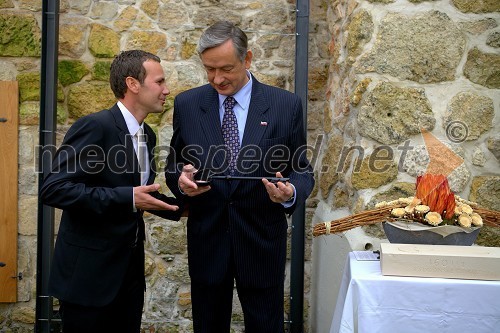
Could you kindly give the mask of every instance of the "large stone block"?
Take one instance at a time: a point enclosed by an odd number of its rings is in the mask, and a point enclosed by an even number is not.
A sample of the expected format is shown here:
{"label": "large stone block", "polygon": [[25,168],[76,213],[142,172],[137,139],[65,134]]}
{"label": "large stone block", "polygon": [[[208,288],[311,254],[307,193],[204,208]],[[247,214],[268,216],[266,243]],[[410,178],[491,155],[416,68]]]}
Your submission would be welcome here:
{"label": "large stone block", "polygon": [[[0,9],[5,8],[14,8],[14,4],[13,4],[12,0],[0,0]],[[0,318],[0,322],[2,322],[1,317]]]}
{"label": "large stone block", "polygon": [[37,72],[33,72],[29,73],[22,73],[17,76],[17,78],[19,89],[19,102],[30,101],[38,101],[40,98],[40,74]]}
{"label": "large stone block", "polygon": [[489,88],[496,89],[500,89],[500,54],[489,53],[485,53],[476,48],[474,48],[469,52],[466,63],[464,66],[464,75],[473,82]]}
{"label": "large stone block", "polygon": [[93,1],[91,0],[68,0],[69,2],[70,9],[74,10],[78,12],[83,15],[87,14],[89,12],[90,8],[91,5]]}
{"label": "large stone block", "polygon": [[482,19],[475,21],[469,21],[459,22],[459,27],[466,32],[474,35],[478,35],[490,29],[492,29],[498,26],[497,21],[493,18],[484,18],[486,19]]}
{"label": "large stone block", "polygon": [[93,24],[91,28],[90,34],[88,40],[88,45],[89,49],[94,56],[100,58],[111,58],[118,54],[120,50],[120,36],[116,32],[109,28],[99,24]]}
{"label": "large stone block", "polygon": [[59,55],[67,56],[76,58],[82,56],[86,49],[85,40],[85,36],[87,28],[87,24],[84,20],[74,19],[70,22],[61,21],[59,28]]}
{"label": "large stone block", "polygon": [[372,188],[376,188],[388,184],[396,179],[398,171],[398,168],[396,163],[389,159],[390,155],[382,156],[383,154],[377,154],[381,156],[376,156],[375,153],[365,158],[358,165],[359,159],[356,162],[351,177],[351,181],[354,188],[358,190]]}
{"label": "large stone block", "polygon": [[[185,24],[190,21],[189,16],[189,12],[184,3],[180,2],[175,3],[171,2],[160,6],[159,12],[162,14],[158,16],[158,25],[161,29],[168,30],[172,28],[177,28]],[[197,22],[197,24],[202,24],[202,23],[194,19],[193,18],[193,22]],[[206,10],[203,12],[206,13]]]}
{"label": "large stone block", "polygon": [[143,0],[141,4],[141,9],[149,16],[154,19],[156,19],[158,14],[159,6],[159,1],[157,0]]}
{"label": "large stone block", "polygon": [[129,36],[127,40],[127,49],[140,49],[151,53],[156,54],[164,50],[167,46],[167,42],[166,35],[162,33],[158,32],[142,31],[132,31]]}
{"label": "large stone block", "polygon": [[[125,31],[132,27],[135,22],[139,10],[131,6],[128,6],[122,11],[120,15],[114,22],[114,27],[119,31]],[[158,0],[153,0],[156,1]]]}
{"label": "large stone block", "polygon": [[73,119],[77,119],[81,117],[101,110],[110,108],[116,101],[116,100],[109,86],[109,84],[101,82],[85,82],[87,83],[78,84],[71,86],[68,93],[67,102],[69,117]]}
{"label": "large stone block", "polygon": [[498,31],[497,31],[490,34],[487,39],[486,44],[492,47],[499,48],[500,48],[500,32]]}
{"label": "large stone block", "polygon": [[464,34],[458,29],[456,25],[445,13],[434,11],[421,13],[411,17],[398,13],[390,13],[381,22],[374,46],[370,52],[362,57],[356,65],[356,69],[361,73],[376,72],[380,74],[387,74],[403,80],[410,80],[421,83],[431,83],[455,80],[456,71],[465,49],[466,39]]}
{"label": "large stone block", "polygon": [[273,27],[273,29],[277,29],[281,32],[286,33],[292,32],[293,28],[288,19],[288,13],[293,9],[286,6],[285,7],[281,1],[271,0],[263,2],[263,7],[258,11],[243,18],[242,24],[249,29],[257,31],[261,30],[265,27]]}
{"label": "large stone block", "polygon": [[34,15],[26,14],[12,14],[8,12],[2,12],[0,15],[0,56],[23,57],[38,57],[41,53],[41,33],[36,19]]}
{"label": "large stone block", "polygon": [[[19,123],[22,125],[39,125],[40,117],[40,102],[33,102],[29,101],[27,102],[23,102],[19,107]],[[67,114],[63,103],[57,103],[57,124],[64,124],[67,118]],[[60,91],[62,95],[62,90],[60,90]]]}
{"label": "large stone block", "polygon": [[451,0],[452,4],[459,10],[465,13],[487,13],[500,12],[500,2],[497,0],[479,0],[474,1],[468,0]]}
{"label": "large stone block", "polygon": [[109,82],[111,61],[96,61],[93,66],[91,72],[92,79],[102,81]]}
{"label": "large stone block", "polygon": [[500,176],[478,176],[473,178],[469,198],[471,201],[476,202],[481,206],[491,210],[500,211]]}
{"label": "large stone block", "polygon": [[[495,114],[493,102],[491,98],[471,92],[461,92],[453,97],[447,107],[443,122],[443,127],[449,135],[457,134],[456,138],[452,137],[451,139],[470,141],[478,139],[481,135],[485,133],[493,127],[493,119]],[[451,132],[451,126],[462,125],[461,133],[456,130],[455,133]],[[462,134],[463,138],[457,135]]]}
{"label": "large stone block", "polygon": [[102,20],[109,21],[113,19],[117,14],[119,6],[117,2],[115,1],[93,1],[91,8],[90,16],[94,18],[97,18]]}
{"label": "large stone block", "polygon": [[374,26],[372,17],[368,11],[364,10],[360,10],[353,15],[351,19],[351,22],[348,27],[347,47],[348,55],[353,59],[360,55],[363,48],[370,40],[372,36]]}
{"label": "large stone block", "polygon": [[488,137],[487,146],[488,148],[498,161],[500,161],[500,133],[497,133],[489,138]]}
{"label": "large stone block", "polygon": [[430,132],[434,127],[436,121],[429,102],[423,89],[409,88],[401,88],[387,82],[381,82],[372,90],[366,98],[357,116],[358,127],[361,134],[384,144],[393,144],[402,142],[408,139],[413,135],[420,133],[422,128]]}
{"label": "large stone block", "polygon": [[87,66],[81,61],[77,60],[61,60],[58,64],[58,77],[59,81],[63,86],[67,86],[74,83],[79,82],[83,77],[89,73]]}
{"label": "large stone block", "polygon": [[[40,72],[26,72],[25,73],[21,73],[17,76],[17,80],[19,85],[19,99],[20,103],[26,101],[40,101]],[[64,93],[61,87],[58,84],[57,93],[57,101],[62,102],[64,99]]]}

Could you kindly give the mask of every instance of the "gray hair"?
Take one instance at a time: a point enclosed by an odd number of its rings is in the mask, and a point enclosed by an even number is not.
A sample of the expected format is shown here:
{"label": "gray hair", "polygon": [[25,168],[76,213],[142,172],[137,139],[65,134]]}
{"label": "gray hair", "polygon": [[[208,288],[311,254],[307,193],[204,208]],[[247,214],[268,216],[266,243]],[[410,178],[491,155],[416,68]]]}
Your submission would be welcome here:
{"label": "gray hair", "polygon": [[235,48],[237,57],[242,61],[245,59],[248,47],[248,42],[247,35],[239,28],[229,21],[219,21],[214,24],[205,30],[201,36],[198,44],[197,51],[201,55],[205,50],[216,47],[224,43],[228,40],[232,40],[233,44]]}

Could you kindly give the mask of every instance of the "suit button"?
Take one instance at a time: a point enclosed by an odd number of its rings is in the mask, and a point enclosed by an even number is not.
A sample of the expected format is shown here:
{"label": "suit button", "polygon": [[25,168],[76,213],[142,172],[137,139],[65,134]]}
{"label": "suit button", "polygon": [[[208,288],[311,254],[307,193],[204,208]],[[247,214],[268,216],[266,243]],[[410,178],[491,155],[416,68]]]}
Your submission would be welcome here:
{"label": "suit button", "polygon": [[229,205],[233,205],[233,201],[229,201]]}

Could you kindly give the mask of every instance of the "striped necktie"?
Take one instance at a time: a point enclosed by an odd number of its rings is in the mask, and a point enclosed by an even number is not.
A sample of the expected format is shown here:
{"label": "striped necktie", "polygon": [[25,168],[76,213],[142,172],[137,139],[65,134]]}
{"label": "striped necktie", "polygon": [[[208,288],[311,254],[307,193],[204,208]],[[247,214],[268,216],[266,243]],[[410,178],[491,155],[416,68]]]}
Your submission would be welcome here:
{"label": "striped necktie", "polygon": [[228,96],[225,100],[223,104],[225,112],[224,113],[222,123],[222,130],[224,142],[228,150],[229,156],[229,170],[232,175],[236,171],[236,162],[240,147],[238,125],[236,116],[233,110],[236,103],[235,99],[231,96]]}

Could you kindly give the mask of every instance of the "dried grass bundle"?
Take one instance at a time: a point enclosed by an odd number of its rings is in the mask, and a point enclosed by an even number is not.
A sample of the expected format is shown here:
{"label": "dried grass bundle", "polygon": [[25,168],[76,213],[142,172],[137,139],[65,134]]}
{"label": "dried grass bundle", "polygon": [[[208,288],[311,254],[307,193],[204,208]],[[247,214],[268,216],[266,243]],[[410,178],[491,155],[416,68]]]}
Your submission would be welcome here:
{"label": "dried grass bundle", "polygon": [[337,233],[344,232],[349,230],[360,226],[378,223],[383,221],[390,217],[390,213],[393,208],[402,207],[401,205],[392,205],[365,211],[339,219],[328,222],[320,223],[315,225],[313,231],[313,236],[316,237],[320,235]]}
{"label": "dried grass bundle", "polygon": [[474,211],[480,215],[482,217],[483,221],[486,225],[496,227],[500,227],[500,213],[499,211],[489,210],[484,208],[478,207],[474,207]]}
{"label": "dried grass bundle", "polygon": [[[357,227],[379,223],[387,220],[391,220],[391,211],[393,208],[404,207],[404,205],[392,205],[365,211],[357,214],[350,215],[346,217],[328,222],[316,224],[313,229],[313,236],[316,237],[321,235],[325,235],[344,232]],[[487,209],[475,206],[474,209],[483,219],[484,223],[489,226],[496,227],[500,227],[500,212]]]}

